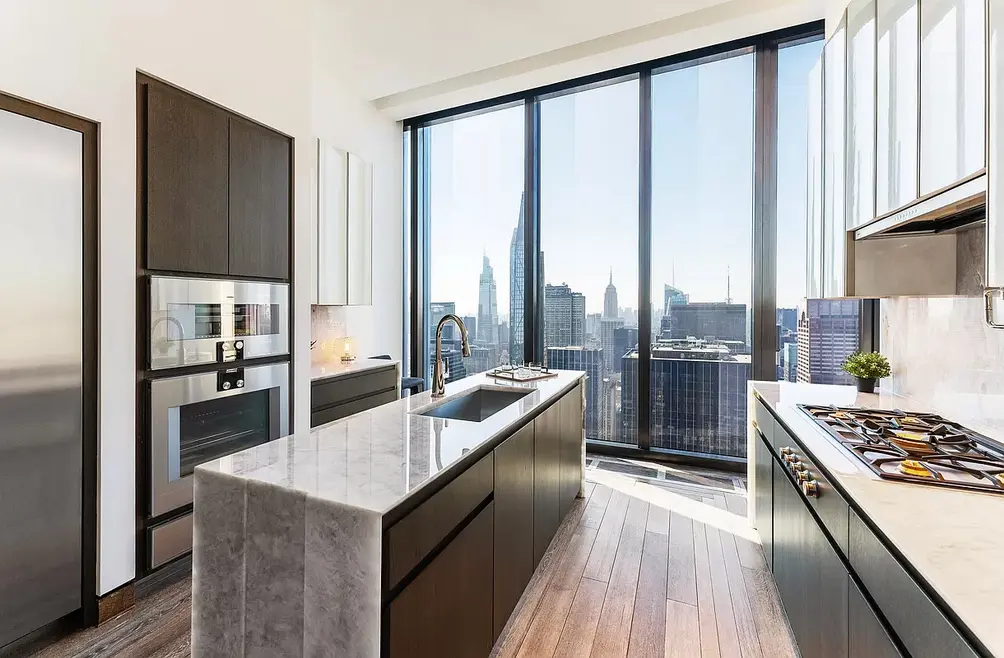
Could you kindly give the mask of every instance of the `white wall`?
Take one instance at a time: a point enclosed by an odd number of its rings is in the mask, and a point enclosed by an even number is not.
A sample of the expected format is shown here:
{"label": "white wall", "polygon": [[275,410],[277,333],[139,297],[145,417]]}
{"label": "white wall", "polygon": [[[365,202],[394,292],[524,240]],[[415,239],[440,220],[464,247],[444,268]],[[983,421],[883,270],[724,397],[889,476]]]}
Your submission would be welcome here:
{"label": "white wall", "polygon": [[[345,59],[365,60],[362,54],[344,52],[347,41],[332,37],[332,26],[339,25],[335,3],[322,1],[315,4],[312,23],[314,34],[312,121],[316,136],[321,137],[373,164],[373,305],[358,307],[328,307],[324,317],[342,324],[345,334],[353,336],[359,356],[390,354],[396,359],[401,359],[403,317],[402,208],[403,198],[403,153],[401,124],[378,112],[343,75]],[[316,168],[316,146],[312,145],[314,163]],[[315,198],[312,212],[317,213]]]}
{"label": "white wall", "polygon": [[[375,304],[366,323],[383,342],[398,346],[401,340],[390,335],[401,327],[400,250],[400,133],[394,122],[377,116],[366,104],[347,97],[335,80],[318,78],[317,105],[312,104],[311,0],[173,0],[169,2],[126,0],[17,0],[0,3],[0,91],[91,119],[100,124],[100,257],[99,591],[104,594],[135,577],[135,420],[134,416],[136,212],[135,81],[137,69],[157,76],[293,136],[295,152],[294,282],[295,426],[309,427],[309,271],[311,184],[315,159],[313,119],[317,117],[325,135],[336,137],[374,163],[378,178],[375,188]],[[389,254],[395,256],[386,267],[382,260]]]}

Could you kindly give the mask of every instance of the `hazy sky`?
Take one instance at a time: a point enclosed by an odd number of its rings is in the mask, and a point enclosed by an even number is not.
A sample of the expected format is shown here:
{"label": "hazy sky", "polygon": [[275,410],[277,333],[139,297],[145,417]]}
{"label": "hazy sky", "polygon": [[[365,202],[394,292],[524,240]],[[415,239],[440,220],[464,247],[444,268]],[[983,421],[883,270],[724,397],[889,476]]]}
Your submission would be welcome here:
{"label": "hazy sky", "polygon": [[[736,303],[751,303],[753,159],[753,55],[745,55],[653,76],[653,218],[652,293],[657,310],[662,308],[663,283],[674,283],[697,301],[725,300],[727,271],[731,271],[731,296]],[[600,312],[611,267],[621,307],[637,307],[638,245],[638,81],[633,80],[541,102],[541,220],[546,282],[565,283],[586,296],[587,312]],[[460,314],[476,315],[482,255],[486,253],[494,269],[500,317],[509,313],[509,249],[523,188],[523,107],[517,106],[431,127],[431,301],[455,301]],[[804,293],[806,120],[807,76],[821,49],[821,41],[779,51],[778,236],[778,306],[796,306]]]}

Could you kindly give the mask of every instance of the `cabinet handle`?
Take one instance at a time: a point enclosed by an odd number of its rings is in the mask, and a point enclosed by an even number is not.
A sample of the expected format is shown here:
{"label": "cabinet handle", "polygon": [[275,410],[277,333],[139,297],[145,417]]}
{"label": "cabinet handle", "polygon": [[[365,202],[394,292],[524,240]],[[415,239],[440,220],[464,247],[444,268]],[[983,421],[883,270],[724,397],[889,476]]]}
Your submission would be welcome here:
{"label": "cabinet handle", "polygon": [[989,326],[993,328],[1004,328],[1004,324],[997,323],[994,319],[994,298],[998,297],[1004,300],[1004,288],[986,288],[984,292],[985,298],[986,321]]}
{"label": "cabinet handle", "polygon": [[802,482],[801,486],[803,494],[808,497],[812,497],[816,498],[819,494],[818,487],[816,481],[809,479]]}

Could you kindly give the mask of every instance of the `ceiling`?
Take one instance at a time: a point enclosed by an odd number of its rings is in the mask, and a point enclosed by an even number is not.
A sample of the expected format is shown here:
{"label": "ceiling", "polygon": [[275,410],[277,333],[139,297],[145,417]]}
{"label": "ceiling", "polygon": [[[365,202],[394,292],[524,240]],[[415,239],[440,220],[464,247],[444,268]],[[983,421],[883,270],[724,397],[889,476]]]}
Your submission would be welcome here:
{"label": "ceiling", "polygon": [[331,49],[339,61],[326,63],[351,80],[359,92],[386,113],[399,118],[485,98],[756,33],[823,17],[823,0],[510,0],[504,3],[475,0],[326,0],[324,18],[338,47]]}

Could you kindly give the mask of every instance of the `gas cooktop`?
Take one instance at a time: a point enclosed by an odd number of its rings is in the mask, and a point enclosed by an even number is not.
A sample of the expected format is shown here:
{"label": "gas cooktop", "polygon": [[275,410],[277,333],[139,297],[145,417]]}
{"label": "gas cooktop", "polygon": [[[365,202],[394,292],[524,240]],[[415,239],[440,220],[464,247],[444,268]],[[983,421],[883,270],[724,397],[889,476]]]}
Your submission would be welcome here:
{"label": "gas cooktop", "polygon": [[799,407],[882,478],[1004,494],[1004,445],[935,414],[873,409],[799,404]]}

